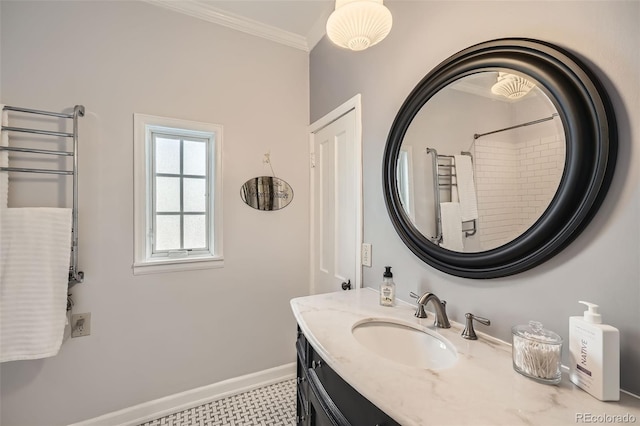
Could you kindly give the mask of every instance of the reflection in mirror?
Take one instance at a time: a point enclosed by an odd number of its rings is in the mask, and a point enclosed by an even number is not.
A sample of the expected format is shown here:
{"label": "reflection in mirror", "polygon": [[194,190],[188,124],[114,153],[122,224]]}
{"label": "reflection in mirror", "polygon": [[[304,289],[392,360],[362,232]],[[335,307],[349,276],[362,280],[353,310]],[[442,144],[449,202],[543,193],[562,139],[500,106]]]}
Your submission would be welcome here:
{"label": "reflection in mirror", "polygon": [[248,205],[258,210],[270,211],[281,209],[289,205],[293,198],[293,191],[290,185],[285,181],[276,177],[266,176],[260,176],[248,180],[241,188],[241,199]]}
{"label": "reflection in mirror", "polygon": [[563,125],[554,106],[537,81],[512,70],[503,69],[498,72],[481,72],[458,79],[431,97],[412,120],[402,141],[397,166],[398,194],[405,212],[416,229],[436,245],[458,252],[482,252],[507,244],[529,229],[542,215],[555,195],[565,167],[565,138]]}
{"label": "reflection in mirror", "polygon": [[400,150],[398,160],[397,177],[399,196],[404,209],[413,223],[415,223],[413,182],[413,167],[412,146],[403,146]]}

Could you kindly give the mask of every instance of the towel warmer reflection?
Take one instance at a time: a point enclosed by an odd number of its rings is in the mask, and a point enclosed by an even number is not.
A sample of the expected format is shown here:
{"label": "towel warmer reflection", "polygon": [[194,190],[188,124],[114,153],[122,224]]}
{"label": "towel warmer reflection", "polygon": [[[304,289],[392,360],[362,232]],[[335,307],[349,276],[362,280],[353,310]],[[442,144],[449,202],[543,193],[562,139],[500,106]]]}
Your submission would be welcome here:
{"label": "towel warmer reflection", "polygon": [[[443,240],[441,202],[441,191],[448,191],[449,197],[449,201],[453,201],[453,188],[457,186],[457,177],[455,165],[455,157],[452,155],[444,155],[438,154],[436,149],[430,148],[426,148],[426,153],[432,155],[433,186],[435,206],[434,205],[436,220],[435,219],[436,229],[436,237],[428,237],[431,241],[439,245],[441,244]],[[471,227],[461,231],[468,237],[475,235],[477,231],[477,221],[474,219],[469,221],[463,221],[463,226],[469,226]],[[461,151],[461,155],[469,155],[473,160],[472,153],[465,151]]]}
{"label": "towel warmer reflection", "polygon": [[48,155],[73,157],[73,165],[72,170],[45,169],[13,167],[0,167],[0,171],[53,174],[60,175],[69,175],[73,177],[72,235],[71,242],[71,255],[69,271],[69,285],[80,283],[84,280],[84,273],[78,270],[78,118],[84,116],[85,107],[77,104],[71,114],[44,111],[8,106],[4,106],[4,110],[22,113],[41,115],[73,120],[73,133],[7,126],[2,126],[2,131],[16,132],[71,138],[73,142],[73,151],[61,151],[18,147],[0,146],[0,150],[4,151]]}

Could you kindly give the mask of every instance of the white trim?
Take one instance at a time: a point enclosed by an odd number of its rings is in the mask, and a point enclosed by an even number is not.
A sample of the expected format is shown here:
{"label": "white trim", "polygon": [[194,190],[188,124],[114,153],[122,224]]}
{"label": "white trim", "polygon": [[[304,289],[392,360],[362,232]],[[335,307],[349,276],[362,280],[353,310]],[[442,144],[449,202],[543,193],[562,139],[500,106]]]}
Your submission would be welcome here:
{"label": "white trim", "polygon": [[134,275],[142,275],[158,273],[175,272],[189,270],[211,269],[224,267],[224,260],[220,258],[208,257],[202,258],[193,258],[174,260],[168,260],[164,259],[158,260],[152,260],[144,262],[137,262],[133,264],[133,269]]}
{"label": "white trim", "polygon": [[130,426],[137,425],[177,412],[185,410],[227,397],[276,383],[296,377],[296,363],[292,363],[238,377],[164,397],[73,424],[68,426],[101,426],[105,425],[118,426]]}
{"label": "white trim", "polygon": [[[413,146],[409,145],[400,149],[400,154],[398,160],[398,168],[400,169],[401,165],[400,161],[402,158],[402,154],[403,150],[406,153],[407,181],[405,182],[407,186],[406,188],[407,192],[408,203],[404,203],[405,210],[411,220],[412,223],[416,223],[415,218],[415,202],[413,172],[414,167],[413,160]],[[402,200],[402,191],[400,191],[400,197]]]}
{"label": "white trim", "polygon": [[[362,146],[362,111],[361,94],[357,94],[309,126],[309,146],[311,158],[315,155],[314,148],[314,140],[315,134],[331,123],[335,121],[353,110],[355,113],[355,154],[359,161],[354,165],[356,169],[356,191],[358,198],[356,217],[356,274],[354,282],[354,288],[362,288],[362,265],[361,258],[364,229],[363,228],[363,169]],[[312,226],[310,228],[310,265],[314,265],[315,252],[314,225],[314,208],[315,186],[313,169],[310,173],[310,222]],[[310,293],[314,294],[315,286],[314,271],[312,267],[310,270]]]}
{"label": "white trim", "polygon": [[357,94],[321,118],[317,120],[308,127],[311,134],[316,133],[326,126],[352,110],[356,109],[356,134],[361,138],[362,129],[361,120],[361,94]]}
{"label": "white trim", "polygon": [[[315,45],[311,46],[306,38],[300,35],[265,24],[215,7],[208,4],[190,0],[174,1],[176,0],[143,0],[144,2],[175,11],[210,22],[215,23],[236,30],[266,39],[307,52],[309,52]],[[313,38],[317,37],[316,33]]]}

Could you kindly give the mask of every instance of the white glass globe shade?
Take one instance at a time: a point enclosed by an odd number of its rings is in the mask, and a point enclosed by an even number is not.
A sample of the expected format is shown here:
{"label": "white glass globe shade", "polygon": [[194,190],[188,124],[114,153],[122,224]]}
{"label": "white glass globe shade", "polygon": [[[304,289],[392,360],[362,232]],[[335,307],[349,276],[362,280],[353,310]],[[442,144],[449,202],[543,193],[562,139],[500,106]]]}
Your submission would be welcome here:
{"label": "white glass globe shade", "polygon": [[337,0],[336,9],[328,19],[326,28],[329,39],[338,46],[356,51],[363,50],[378,43],[388,35],[392,26],[392,16],[389,10],[382,4],[382,0],[360,0],[344,1]]}
{"label": "white glass globe shade", "polygon": [[522,77],[512,74],[499,72],[497,82],[492,86],[491,91],[493,94],[505,96],[510,99],[517,99],[526,95],[535,85],[534,83]]}

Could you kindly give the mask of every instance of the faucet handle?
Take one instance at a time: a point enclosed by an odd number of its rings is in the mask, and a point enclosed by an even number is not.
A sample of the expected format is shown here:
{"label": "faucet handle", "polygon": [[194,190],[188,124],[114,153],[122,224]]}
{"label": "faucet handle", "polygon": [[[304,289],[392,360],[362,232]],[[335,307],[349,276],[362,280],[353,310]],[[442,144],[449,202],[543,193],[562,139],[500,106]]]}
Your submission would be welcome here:
{"label": "faucet handle", "polygon": [[[427,318],[427,314],[424,308],[423,304],[418,303],[416,313],[413,315],[419,318]],[[409,292],[410,296],[415,299],[418,299],[420,296],[413,292]]]}
{"label": "faucet handle", "polygon": [[466,322],[465,327],[462,333],[462,337],[466,339],[473,340],[477,340],[477,336],[475,332],[473,324],[473,319],[483,324],[488,326],[491,324],[489,319],[477,316],[471,313],[465,313]]}
{"label": "faucet handle", "polygon": [[426,318],[428,317],[423,305],[419,303],[416,311],[414,315],[415,316],[418,318]]}

